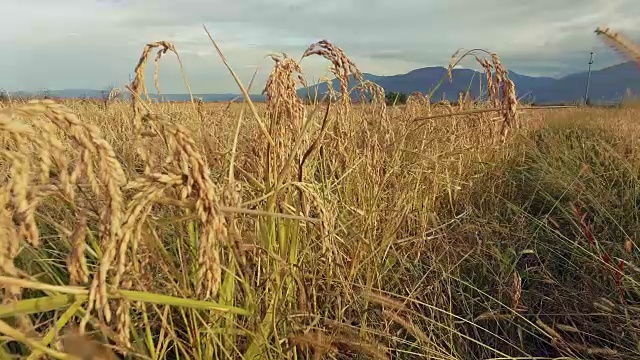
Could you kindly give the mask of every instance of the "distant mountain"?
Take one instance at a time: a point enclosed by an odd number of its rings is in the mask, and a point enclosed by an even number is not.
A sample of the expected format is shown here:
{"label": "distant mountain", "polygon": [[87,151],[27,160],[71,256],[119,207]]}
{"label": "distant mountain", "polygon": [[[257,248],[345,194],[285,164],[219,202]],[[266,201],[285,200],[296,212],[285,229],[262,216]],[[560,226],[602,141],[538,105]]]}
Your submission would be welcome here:
{"label": "distant mountain", "polygon": [[[583,99],[587,77],[587,72],[576,73],[560,78],[526,76],[510,71],[509,75],[516,87],[517,97],[540,104],[576,102]],[[619,101],[624,97],[628,90],[633,94],[640,94],[640,68],[635,63],[627,62],[598,70],[592,71],[590,83],[590,98],[592,102],[610,102]],[[405,74],[386,76],[380,76],[364,73],[364,78],[381,86],[387,91],[410,93],[414,92],[429,93],[447,73],[447,69],[443,67],[428,67],[414,70]],[[480,93],[479,78],[483,78],[482,85],[484,91],[486,86],[483,73],[468,69],[453,69],[452,82],[446,79],[434,94],[433,99],[438,100],[445,98],[451,101],[456,101],[460,92],[465,92],[468,88],[473,97],[477,97]],[[327,83],[320,83],[298,91],[300,95],[306,97],[310,94],[314,98],[316,89],[321,98],[328,88]],[[335,90],[339,89],[339,81],[335,79],[331,82]],[[349,89],[357,84],[351,79]]]}
{"label": "distant mountain", "polygon": [[[571,103],[583,100],[587,76],[587,71],[572,74],[559,78],[527,76],[510,71],[509,76],[515,83],[517,95],[521,99],[539,104],[560,103]],[[640,95],[640,67],[630,61],[598,70],[592,70],[590,84],[590,98],[593,103],[614,102],[620,101],[628,91],[636,95]],[[388,76],[380,76],[367,73],[363,74],[365,79],[377,83],[387,91],[410,93],[415,92],[428,93],[448,73],[445,67],[425,67],[403,74]],[[483,91],[486,86],[484,74],[470,69],[453,69],[452,82],[446,79],[434,94],[433,100],[445,98],[451,101],[456,101],[460,92],[466,92],[468,88],[473,97],[478,97],[480,91],[478,78],[482,78]],[[65,98],[102,98],[104,94],[103,90],[85,89],[47,90],[50,96]],[[297,90],[301,97],[314,97],[317,89],[320,98],[327,92],[327,83],[321,83]],[[228,101],[238,98],[240,94],[194,94],[194,96],[202,98],[204,102]],[[189,94],[162,94],[162,99],[172,101],[189,101]],[[263,101],[267,98],[263,95],[250,95],[253,101]],[[331,83],[335,90],[339,90],[339,83],[335,78]],[[19,92],[11,95],[15,96],[36,95],[32,93]],[[351,81],[349,87],[355,86],[355,82]],[[157,98],[151,91],[150,97]],[[41,91],[38,95],[44,95]]]}
{"label": "distant mountain", "polygon": [[[595,102],[599,102],[620,101],[625,95],[627,90],[636,95],[640,95],[640,66],[632,62],[628,62],[616,65],[592,72],[590,81],[589,94],[590,99]],[[587,72],[583,72],[569,75],[559,79],[551,84],[548,88],[543,88],[542,91],[549,91],[548,95],[543,94],[538,94],[539,100],[550,101],[572,101],[576,99],[584,97],[586,78],[587,80]]]}

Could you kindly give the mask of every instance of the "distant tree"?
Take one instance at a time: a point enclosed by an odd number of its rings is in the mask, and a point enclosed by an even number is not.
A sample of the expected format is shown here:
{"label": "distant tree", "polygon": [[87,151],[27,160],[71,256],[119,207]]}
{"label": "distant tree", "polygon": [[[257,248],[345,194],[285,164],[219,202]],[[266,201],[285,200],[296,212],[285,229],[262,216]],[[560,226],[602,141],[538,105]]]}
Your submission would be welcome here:
{"label": "distant tree", "polygon": [[409,96],[405,93],[399,92],[388,92],[386,95],[386,101],[388,105],[405,104],[406,104],[408,97]]}

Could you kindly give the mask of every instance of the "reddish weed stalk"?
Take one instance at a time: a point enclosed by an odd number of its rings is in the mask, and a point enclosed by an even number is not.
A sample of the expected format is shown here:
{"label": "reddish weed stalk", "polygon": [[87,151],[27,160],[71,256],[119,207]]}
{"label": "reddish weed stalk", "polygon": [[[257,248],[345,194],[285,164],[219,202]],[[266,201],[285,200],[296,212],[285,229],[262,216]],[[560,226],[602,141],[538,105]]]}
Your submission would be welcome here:
{"label": "reddish weed stalk", "polygon": [[[601,250],[596,246],[596,242],[593,233],[593,225],[587,220],[589,213],[586,211],[583,213],[580,207],[574,204],[574,213],[577,219],[579,219],[581,233],[586,239],[590,250],[596,250],[600,258],[604,263],[604,270],[611,273],[611,275],[615,283],[616,288],[620,291],[620,297],[623,302],[625,295],[625,290],[622,283],[622,279],[624,272],[624,261],[619,258],[617,266],[614,266],[612,255],[612,250],[608,250],[606,253],[602,254]],[[626,249],[628,247],[626,243],[625,245]]]}

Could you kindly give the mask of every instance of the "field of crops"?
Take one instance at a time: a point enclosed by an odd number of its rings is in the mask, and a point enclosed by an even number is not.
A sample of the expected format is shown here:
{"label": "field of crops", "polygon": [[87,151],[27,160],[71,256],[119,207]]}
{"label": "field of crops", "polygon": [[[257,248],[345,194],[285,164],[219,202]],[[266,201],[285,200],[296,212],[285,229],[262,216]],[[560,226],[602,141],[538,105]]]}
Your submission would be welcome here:
{"label": "field of crops", "polygon": [[[436,102],[415,93],[402,108],[385,102],[384,89],[365,81],[354,89],[346,89],[346,78],[361,79],[361,73],[341,50],[327,41],[312,45],[304,55],[325,57],[345,87],[332,94],[334,101],[303,102],[294,91],[305,83],[299,63],[287,57],[274,57],[274,68],[266,85],[267,103],[204,104],[197,101],[180,105],[146,101],[145,64],[156,50],[171,57],[174,45],[156,42],[145,48],[130,88],[120,90],[132,94],[132,101],[10,101],[0,104],[1,149],[0,154],[0,283],[3,301],[0,305],[0,358],[67,358],[69,353],[83,359],[109,359],[117,354],[132,359],[321,359],[520,359],[531,358],[636,359],[640,357],[640,211],[640,107],[533,109],[518,103],[513,85],[497,54],[473,52],[487,75],[484,99],[461,97],[459,103]],[[352,105],[346,91],[361,92],[368,102]],[[243,91],[263,84],[238,84]]]}

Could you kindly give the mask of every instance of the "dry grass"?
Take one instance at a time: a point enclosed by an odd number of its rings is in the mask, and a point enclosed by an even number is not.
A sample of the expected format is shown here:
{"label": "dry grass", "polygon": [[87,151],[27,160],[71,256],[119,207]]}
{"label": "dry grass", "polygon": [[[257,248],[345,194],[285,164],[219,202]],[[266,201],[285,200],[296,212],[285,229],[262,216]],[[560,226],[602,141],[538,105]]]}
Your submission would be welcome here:
{"label": "dry grass", "polygon": [[[178,54],[173,44],[162,42],[146,45],[131,86],[132,104],[111,98],[108,108],[97,103],[39,101],[6,104],[0,111],[1,142],[0,225],[4,241],[0,245],[0,282],[2,286],[0,359],[80,356],[109,359],[117,352],[132,359],[305,358],[420,358],[457,359],[578,357],[631,359],[640,356],[640,295],[637,239],[640,159],[636,108],[541,110],[519,109],[511,80],[496,54],[476,49],[452,59],[451,68],[464,57],[473,55],[486,71],[486,99],[462,98],[457,107],[413,93],[406,107],[385,107],[383,89],[366,81],[349,90],[349,79],[363,80],[360,71],[341,49],[325,40],[312,45],[304,54],[326,57],[341,85],[332,102],[304,105],[294,92],[304,81],[302,64],[284,55],[273,55],[275,65],[265,88],[268,103],[202,104],[151,103],[145,100],[144,69],[153,48],[159,48],[155,64],[167,52]],[[350,104],[352,90],[367,95],[368,102],[355,107]]]}

